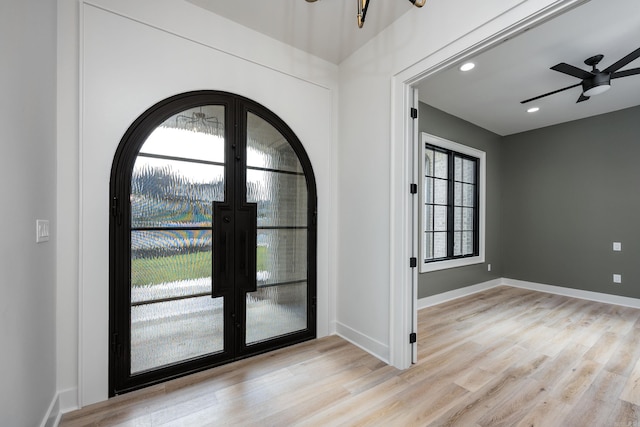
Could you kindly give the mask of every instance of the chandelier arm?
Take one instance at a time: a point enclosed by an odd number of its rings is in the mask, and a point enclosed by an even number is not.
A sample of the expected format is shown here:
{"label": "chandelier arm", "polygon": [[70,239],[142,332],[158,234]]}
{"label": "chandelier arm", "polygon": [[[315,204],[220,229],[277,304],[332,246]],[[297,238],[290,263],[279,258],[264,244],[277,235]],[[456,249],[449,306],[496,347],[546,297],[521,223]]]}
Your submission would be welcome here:
{"label": "chandelier arm", "polygon": [[357,0],[358,10],[357,18],[358,28],[362,28],[364,24],[366,15],[368,8],[369,4],[369,0]]}

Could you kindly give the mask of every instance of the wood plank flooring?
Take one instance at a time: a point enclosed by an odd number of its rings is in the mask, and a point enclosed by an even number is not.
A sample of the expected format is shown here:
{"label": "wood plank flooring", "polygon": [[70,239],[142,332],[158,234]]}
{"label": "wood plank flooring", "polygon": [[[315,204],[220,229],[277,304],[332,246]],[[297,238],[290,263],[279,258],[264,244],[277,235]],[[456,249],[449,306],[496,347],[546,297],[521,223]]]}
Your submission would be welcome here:
{"label": "wood plank flooring", "polygon": [[422,310],[419,314],[419,363],[404,372],[386,365],[355,346],[336,336],[324,338],[217,368],[118,397],[64,415],[60,427],[95,426],[363,426],[451,426],[474,427],[497,426],[623,427],[640,426],[640,310],[502,286]]}

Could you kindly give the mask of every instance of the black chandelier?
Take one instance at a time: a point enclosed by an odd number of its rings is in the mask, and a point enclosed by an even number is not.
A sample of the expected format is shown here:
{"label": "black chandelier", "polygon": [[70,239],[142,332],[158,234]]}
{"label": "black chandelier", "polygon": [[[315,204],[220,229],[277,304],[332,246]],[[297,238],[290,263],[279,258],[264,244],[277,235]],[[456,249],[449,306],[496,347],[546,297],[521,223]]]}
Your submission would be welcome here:
{"label": "black chandelier", "polygon": [[[370,0],[357,0],[357,23],[359,28],[363,27]],[[426,2],[426,0],[409,0],[414,6],[421,8]],[[305,0],[308,2],[314,2],[318,0]]]}

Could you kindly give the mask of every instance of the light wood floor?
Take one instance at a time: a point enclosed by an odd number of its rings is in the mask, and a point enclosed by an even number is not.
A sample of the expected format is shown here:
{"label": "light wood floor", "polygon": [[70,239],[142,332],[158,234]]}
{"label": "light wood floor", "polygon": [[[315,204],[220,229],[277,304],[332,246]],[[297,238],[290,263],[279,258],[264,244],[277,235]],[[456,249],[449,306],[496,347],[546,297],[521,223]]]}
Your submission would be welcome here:
{"label": "light wood floor", "polygon": [[231,364],[109,400],[65,415],[60,426],[252,426],[366,426],[460,426],[627,427],[640,426],[640,310],[507,287],[500,287],[423,310],[419,314],[419,363],[406,371],[395,370],[338,337],[328,337]]}

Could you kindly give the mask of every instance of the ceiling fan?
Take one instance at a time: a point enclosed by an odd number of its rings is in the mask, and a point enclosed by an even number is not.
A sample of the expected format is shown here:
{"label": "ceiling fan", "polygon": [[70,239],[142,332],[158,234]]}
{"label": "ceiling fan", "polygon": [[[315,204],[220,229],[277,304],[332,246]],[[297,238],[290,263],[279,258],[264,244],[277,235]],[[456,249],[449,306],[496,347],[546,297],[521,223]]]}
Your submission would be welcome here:
{"label": "ceiling fan", "polygon": [[521,104],[523,104],[582,85],[582,92],[576,103],[588,100],[592,96],[602,93],[609,89],[611,85],[611,79],[613,79],[640,74],[640,68],[635,68],[621,71],[617,71],[634,60],[640,57],[640,47],[613,64],[601,71],[596,68],[604,56],[600,54],[590,57],[583,62],[593,68],[590,72],[563,62],[551,67],[550,69],[581,79],[582,82],[522,101]]}

